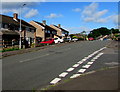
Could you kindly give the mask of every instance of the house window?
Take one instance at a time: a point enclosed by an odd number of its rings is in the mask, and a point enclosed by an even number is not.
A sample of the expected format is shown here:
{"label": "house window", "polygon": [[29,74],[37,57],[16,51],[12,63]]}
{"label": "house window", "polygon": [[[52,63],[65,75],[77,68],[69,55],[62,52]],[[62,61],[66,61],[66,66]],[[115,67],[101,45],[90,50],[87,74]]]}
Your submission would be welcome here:
{"label": "house window", "polygon": [[31,32],[34,32],[34,29],[31,29]]}
{"label": "house window", "polygon": [[30,28],[28,27],[25,28],[26,31],[30,31]]}
{"label": "house window", "polygon": [[8,24],[4,24],[4,28],[7,29],[8,29]]}
{"label": "house window", "polygon": [[62,31],[62,34],[64,34],[64,31]]}
{"label": "house window", "polygon": [[47,33],[47,30],[45,30],[45,33]]}
{"label": "house window", "polygon": [[47,33],[50,33],[50,30],[47,30]]}
{"label": "house window", "polygon": [[52,34],[57,34],[57,32],[56,31],[52,31]]}
{"label": "house window", "polygon": [[0,23],[0,29],[3,28],[2,23]]}

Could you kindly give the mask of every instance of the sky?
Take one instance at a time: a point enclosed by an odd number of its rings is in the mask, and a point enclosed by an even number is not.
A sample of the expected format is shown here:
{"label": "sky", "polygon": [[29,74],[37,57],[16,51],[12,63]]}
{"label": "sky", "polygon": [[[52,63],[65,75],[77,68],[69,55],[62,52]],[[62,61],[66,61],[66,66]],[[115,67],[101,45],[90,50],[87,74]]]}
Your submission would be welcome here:
{"label": "sky", "polygon": [[[0,13],[4,15],[13,16],[13,13],[17,13],[20,15],[20,6],[21,8],[21,18],[26,21],[29,22],[33,20],[40,22],[42,22],[42,20],[46,20],[47,25],[53,24],[56,25],[61,24],[61,26],[67,30],[72,34],[73,33],[79,33],[83,31],[85,31],[88,33],[93,29],[99,28],[102,27],[106,27],[110,29],[113,28],[117,28],[118,24],[118,2],[48,2],[43,0],[43,2],[6,2],[2,2],[2,6],[1,11]],[[22,5],[27,4],[24,6]],[[18,17],[20,18],[20,16]]]}

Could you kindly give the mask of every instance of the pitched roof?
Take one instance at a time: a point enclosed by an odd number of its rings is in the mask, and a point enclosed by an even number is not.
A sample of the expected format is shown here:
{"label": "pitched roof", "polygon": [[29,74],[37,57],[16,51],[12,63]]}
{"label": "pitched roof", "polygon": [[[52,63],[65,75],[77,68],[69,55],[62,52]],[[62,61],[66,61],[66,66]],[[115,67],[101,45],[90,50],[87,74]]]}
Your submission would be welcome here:
{"label": "pitched roof", "polygon": [[54,26],[62,30],[63,31],[68,32],[68,31],[62,28],[57,27],[59,26],[53,25]]}
{"label": "pitched roof", "polygon": [[33,21],[40,25],[44,27],[46,28],[44,29],[47,29],[57,31],[51,27],[47,25],[45,25],[42,23],[35,21]]}
{"label": "pitched roof", "polygon": [[[18,25],[20,25],[20,19],[14,20],[13,17],[8,16],[4,15],[1,15],[0,13],[0,18],[1,18],[3,23],[13,24]],[[25,27],[26,26],[32,28],[36,29],[35,28],[35,27],[23,20],[21,20],[21,25]]]}

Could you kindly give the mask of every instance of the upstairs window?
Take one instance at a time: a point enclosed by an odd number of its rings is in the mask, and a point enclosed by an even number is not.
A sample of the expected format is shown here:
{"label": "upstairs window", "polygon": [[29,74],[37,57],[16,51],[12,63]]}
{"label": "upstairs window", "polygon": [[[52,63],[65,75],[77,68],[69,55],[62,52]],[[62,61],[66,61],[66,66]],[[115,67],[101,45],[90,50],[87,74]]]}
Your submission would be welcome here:
{"label": "upstairs window", "polygon": [[52,31],[52,34],[57,34],[57,32],[56,31]]}
{"label": "upstairs window", "polygon": [[50,30],[46,30],[48,31],[46,32],[50,34]]}

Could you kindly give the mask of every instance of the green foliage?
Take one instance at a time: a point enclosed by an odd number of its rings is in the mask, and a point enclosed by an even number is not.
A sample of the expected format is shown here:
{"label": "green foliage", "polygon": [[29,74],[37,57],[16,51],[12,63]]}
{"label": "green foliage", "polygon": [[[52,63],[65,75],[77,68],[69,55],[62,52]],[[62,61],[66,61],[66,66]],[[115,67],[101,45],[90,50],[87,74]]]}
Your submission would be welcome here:
{"label": "green foliage", "polygon": [[73,36],[72,38],[79,38],[77,36]]}
{"label": "green foliage", "polygon": [[119,33],[120,33],[119,29],[115,29],[113,28],[109,30],[114,34]]}
{"label": "green foliage", "polygon": [[39,47],[49,45],[48,43],[40,43],[35,47]]}
{"label": "green foliage", "polygon": [[100,36],[102,35],[103,36],[108,35],[112,33],[115,34],[115,33],[119,33],[119,30],[117,29],[111,28],[113,29],[108,29],[105,27],[100,27],[102,28],[94,29],[88,34],[88,37],[93,37],[95,39]]}
{"label": "green foliage", "polygon": [[72,34],[69,35],[72,39],[74,35]]}
{"label": "green foliage", "polygon": [[11,51],[19,50],[20,49],[16,47],[12,47],[10,48],[3,48],[2,52]]}
{"label": "green foliage", "polygon": [[120,35],[118,34],[113,35],[116,37],[120,37]]}
{"label": "green foliage", "polygon": [[78,38],[78,40],[84,40],[84,38]]}

